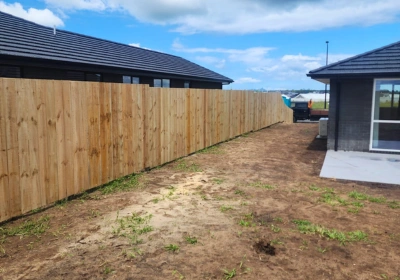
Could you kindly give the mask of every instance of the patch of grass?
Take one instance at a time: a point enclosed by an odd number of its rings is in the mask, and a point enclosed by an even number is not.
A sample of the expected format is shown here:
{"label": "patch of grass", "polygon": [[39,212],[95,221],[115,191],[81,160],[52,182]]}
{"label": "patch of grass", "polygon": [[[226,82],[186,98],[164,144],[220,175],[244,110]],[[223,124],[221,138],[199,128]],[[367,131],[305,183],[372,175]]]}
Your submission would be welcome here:
{"label": "patch of grass", "polygon": [[109,183],[104,185],[100,188],[100,192],[104,195],[113,194],[113,193],[130,191],[135,189],[139,189],[143,186],[140,183],[140,179],[142,175],[143,174],[133,174],[113,181]]}
{"label": "patch of grass", "polygon": [[264,189],[270,190],[274,189],[274,187],[268,184],[267,184],[260,182],[257,182],[250,184],[250,186]]}
{"label": "patch of grass", "polygon": [[319,247],[317,247],[317,251],[323,254],[326,252],[327,252],[327,248]]}
{"label": "patch of grass", "polygon": [[55,203],[54,205],[59,208],[64,208],[68,202],[68,198],[66,198],[61,200],[60,200],[56,202]]}
{"label": "patch of grass", "polygon": [[384,197],[376,197],[368,195],[367,194],[355,191],[353,191],[349,193],[348,196],[357,200],[368,201],[374,203],[384,203],[386,202],[386,198]]}
{"label": "patch of grass", "polygon": [[397,201],[390,201],[392,202],[388,202],[388,206],[392,209],[399,209],[400,207],[400,203]]}
{"label": "patch of grass", "polygon": [[369,196],[367,194],[358,192],[357,191],[353,191],[349,193],[348,196],[357,200],[368,200]]}
{"label": "patch of grass", "polygon": [[192,245],[197,243],[198,241],[196,237],[187,236],[186,239],[186,240],[189,244],[193,244]]}
{"label": "patch of grass", "polygon": [[49,228],[50,218],[47,216],[43,216],[36,220],[33,220],[29,219],[24,222],[18,226],[12,227],[0,227],[0,240],[4,240],[8,236],[20,236],[21,238],[25,236],[33,236],[40,237],[40,235],[46,232]]}
{"label": "patch of grass", "polygon": [[270,228],[274,233],[278,233],[281,232],[281,228],[279,228],[279,227],[272,224],[271,223]]}
{"label": "patch of grass", "polygon": [[358,214],[359,212],[359,208],[349,208],[348,211],[349,213]]}
{"label": "patch of grass", "polygon": [[106,274],[107,275],[115,271],[115,270],[108,266],[105,266],[103,270],[103,274]]}
{"label": "patch of grass", "polygon": [[364,207],[364,203],[356,201],[357,202],[353,202],[352,205],[358,208],[363,208]]}
{"label": "patch of grass", "polygon": [[313,224],[311,222],[304,220],[293,220],[292,222],[297,225],[298,230],[302,233],[307,234],[317,234],[328,239],[337,240],[343,245],[348,242],[365,241],[367,240],[367,234],[363,232],[358,230],[353,232],[345,232],[339,231],[335,229],[328,229],[322,226]]}
{"label": "patch of grass", "polygon": [[283,223],[283,219],[279,217],[275,217],[277,218],[273,218],[273,221],[281,223]]}
{"label": "patch of grass", "polygon": [[270,244],[273,245],[284,245],[284,241],[283,243],[280,239],[274,239],[270,241]]}
{"label": "patch of grass", "polygon": [[191,162],[193,163],[188,163],[186,160],[182,159],[180,161],[179,159],[175,168],[176,170],[186,172],[201,172],[202,170],[199,165],[196,165],[198,164]]}
{"label": "patch of grass", "polygon": [[238,195],[244,196],[247,194],[245,192],[239,189],[237,189],[237,191],[236,189],[234,193]]}
{"label": "patch of grass", "polygon": [[316,185],[312,185],[308,188],[312,191],[320,191],[321,189],[315,186]]}
{"label": "patch of grass", "polygon": [[178,270],[174,270],[172,273],[173,276],[177,276],[179,279],[180,280],[186,279],[185,278]]}
{"label": "patch of grass", "polygon": [[164,247],[165,250],[175,253],[173,252],[178,252],[180,248],[179,247],[178,245],[174,244],[170,244],[165,246]]}
{"label": "patch of grass", "polygon": [[230,271],[226,269],[223,270],[224,274],[224,279],[227,280],[234,278],[236,275],[236,270],[234,269],[230,270]]}
{"label": "patch of grass", "polygon": [[152,231],[154,229],[148,224],[153,215],[150,214],[145,216],[141,216],[136,213],[132,213],[132,215],[121,218],[117,217],[116,222],[118,227],[113,228],[113,234],[116,236],[122,236],[128,238],[134,244],[139,244],[143,241],[138,237],[141,235]]}
{"label": "patch of grass", "polygon": [[213,181],[214,182],[219,185],[220,184],[222,184],[225,180],[226,179],[222,179],[214,178]]}
{"label": "patch of grass", "polygon": [[223,205],[220,207],[220,211],[222,212],[226,212],[233,209],[233,207],[231,206],[227,206]]}
{"label": "patch of grass", "polygon": [[255,223],[253,223],[254,217],[252,213],[244,215],[244,217],[239,221],[239,225],[245,227],[250,227],[255,226]]}
{"label": "patch of grass", "polygon": [[197,153],[204,154],[224,154],[224,152],[219,145],[215,145],[215,146],[208,147],[197,152]]}

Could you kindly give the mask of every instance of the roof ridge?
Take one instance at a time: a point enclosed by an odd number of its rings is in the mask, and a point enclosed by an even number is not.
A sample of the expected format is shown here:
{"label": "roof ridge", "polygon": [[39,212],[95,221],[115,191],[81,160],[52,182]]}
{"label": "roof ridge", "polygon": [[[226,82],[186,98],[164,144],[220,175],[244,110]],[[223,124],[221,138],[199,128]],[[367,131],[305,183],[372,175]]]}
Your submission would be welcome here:
{"label": "roof ridge", "polygon": [[365,52],[361,54],[353,56],[349,58],[341,60],[337,62],[326,65],[310,71],[309,70],[309,74],[313,74],[322,70],[324,70],[352,60],[380,51],[384,49],[389,48],[395,45],[400,44],[400,40],[396,42],[379,48],[374,49],[370,51]]}

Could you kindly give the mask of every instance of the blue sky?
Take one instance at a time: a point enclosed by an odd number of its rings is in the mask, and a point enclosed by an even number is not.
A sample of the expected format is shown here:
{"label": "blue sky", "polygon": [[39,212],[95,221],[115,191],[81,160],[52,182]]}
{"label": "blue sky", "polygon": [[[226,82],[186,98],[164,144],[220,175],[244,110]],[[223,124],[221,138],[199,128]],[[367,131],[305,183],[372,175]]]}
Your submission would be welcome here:
{"label": "blue sky", "polygon": [[281,0],[97,0],[42,0],[4,1],[0,0],[0,10],[48,26],[57,26],[57,28],[180,56],[235,80],[236,82],[224,88],[235,89],[323,89],[324,85],[305,76],[307,72],[325,64],[326,41],[329,41],[329,63],[333,62],[389,44],[400,41],[400,9],[399,0]]}

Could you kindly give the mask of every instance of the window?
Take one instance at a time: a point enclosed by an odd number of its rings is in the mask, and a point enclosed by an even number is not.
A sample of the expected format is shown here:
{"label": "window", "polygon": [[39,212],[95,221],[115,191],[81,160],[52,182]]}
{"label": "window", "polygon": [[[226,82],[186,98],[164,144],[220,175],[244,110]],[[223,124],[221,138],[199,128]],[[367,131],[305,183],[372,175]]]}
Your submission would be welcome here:
{"label": "window", "polygon": [[123,83],[126,84],[139,84],[140,82],[139,77],[125,76],[123,76]]}
{"label": "window", "polygon": [[371,129],[371,137],[370,148],[371,150],[394,151],[400,151],[400,79],[376,79],[374,87]]}
{"label": "window", "polygon": [[90,81],[99,82],[103,79],[102,78],[101,74],[90,73],[86,73],[85,77],[86,81]]}
{"label": "window", "polygon": [[190,88],[190,82],[189,81],[185,81],[184,84],[184,88]]}
{"label": "window", "polygon": [[168,79],[154,79],[154,85],[152,86],[157,87],[170,88],[170,80]]}

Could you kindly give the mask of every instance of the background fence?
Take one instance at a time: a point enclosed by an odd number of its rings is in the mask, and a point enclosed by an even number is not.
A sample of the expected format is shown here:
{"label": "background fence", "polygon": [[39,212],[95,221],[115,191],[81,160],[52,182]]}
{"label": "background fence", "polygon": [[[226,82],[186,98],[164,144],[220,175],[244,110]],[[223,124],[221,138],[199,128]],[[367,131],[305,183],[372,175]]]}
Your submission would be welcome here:
{"label": "background fence", "polygon": [[0,82],[0,222],[111,181],[117,178],[165,163],[242,134],[280,122],[292,122],[292,111],[284,105],[279,93],[258,93],[243,91],[150,88],[146,85],[134,85],[65,81],[14,79],[2,78]]}

